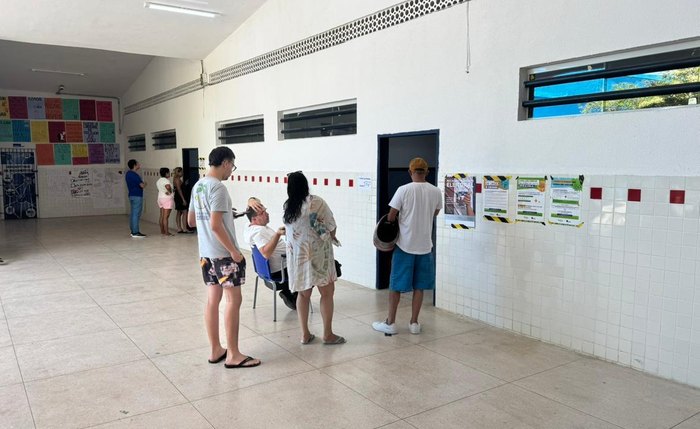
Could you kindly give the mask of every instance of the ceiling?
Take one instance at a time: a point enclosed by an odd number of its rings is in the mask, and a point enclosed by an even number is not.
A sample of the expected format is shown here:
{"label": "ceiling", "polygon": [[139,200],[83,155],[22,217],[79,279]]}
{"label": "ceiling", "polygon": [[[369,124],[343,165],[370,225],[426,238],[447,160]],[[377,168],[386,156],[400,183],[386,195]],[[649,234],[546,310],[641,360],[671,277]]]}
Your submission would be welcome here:
{"label": "ceiling", "polygon": [[[157,0],[163,3],[218,12],[222,14],[213,19],[155,10],[144,8],[144,0],[3,0],[0,4],[0,14],[3,18],[0,27],[0,88],[26,91],[55,92],[60,84],[64,84],[68,93],[117,96],[122,96],[154,56],[190,59],[202,59],[231,34],[263,4],[266,0]],[[31,68],[80,72],[86,76],[31,72]]]}

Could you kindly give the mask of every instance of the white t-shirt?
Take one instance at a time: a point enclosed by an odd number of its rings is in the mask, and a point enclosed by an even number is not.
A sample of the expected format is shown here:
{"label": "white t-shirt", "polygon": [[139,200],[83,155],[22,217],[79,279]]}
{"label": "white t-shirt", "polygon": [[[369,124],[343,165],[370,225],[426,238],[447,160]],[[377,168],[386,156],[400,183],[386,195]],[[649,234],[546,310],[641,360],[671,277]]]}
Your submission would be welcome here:
{"label": "white t-shirt", "polygon": [[210,176],[206,176],[198,181],[193,187],[190,201],[189,210],[195,211],[200,257],[215,258],[232,257],[227,249],[221,244],[212,231],[210,221],[212,212],[222,212],[224,227],[235,247],[240,250],[236,238],[232,210],[231,200],[225,185],[215,178]]}
{"label": "white t-shirt", "polygon": [[[169,179],[164,177],[162,177],[156,182],[156,186],[158,191],[158,198],[163,198],[165,197],[172,198],[175,196],[174,195],[172,191],[173,187]],[[166,185],[170,185],[171,190],[170,195],[166,195],[167,189],[166,190]]]}
{"label": "white t-shirt", "polygon": [[412,182],[398,188],[389,204],[393,208],[399,211],[399,235],[396,245],[407,253],[419,255],[430,253],[433,247],[432,238],[432,229],[435,211],[442,208],[442,194],[438,188],[427,182]]}
{"label": "white t-shirt", "polygon": [[[268,226],[249,224],[244,232],[244,239],[250,246],[254,245],[259,249],[260,249],[272,240],[277,232]],[[280,238],[269,259],[271,273],[274,273],[282,270],[285,261],[281,256],[286,254],[286,245],[283,237]]]}

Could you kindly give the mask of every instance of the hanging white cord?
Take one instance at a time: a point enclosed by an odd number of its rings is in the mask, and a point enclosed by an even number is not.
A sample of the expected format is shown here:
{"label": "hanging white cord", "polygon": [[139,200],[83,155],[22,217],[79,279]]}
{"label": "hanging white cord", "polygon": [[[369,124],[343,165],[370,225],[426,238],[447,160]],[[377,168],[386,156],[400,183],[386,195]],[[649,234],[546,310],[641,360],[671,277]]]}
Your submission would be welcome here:
{"label": "hanging white cord", "polygon": [[471,60],[471,48],[470,43],[471,45],[470,36],[470,1],[466,1],[466,45],[467,43],[466,50],[466,60],[465,71],[467,74],[470,72]]}

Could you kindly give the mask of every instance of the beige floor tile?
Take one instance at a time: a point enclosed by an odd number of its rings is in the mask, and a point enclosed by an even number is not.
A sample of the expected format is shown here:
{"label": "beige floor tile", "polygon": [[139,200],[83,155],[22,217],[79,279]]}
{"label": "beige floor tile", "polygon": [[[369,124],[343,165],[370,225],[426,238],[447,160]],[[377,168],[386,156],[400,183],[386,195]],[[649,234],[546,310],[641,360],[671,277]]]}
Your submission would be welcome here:
{"label": "beige floor tile", "polygon": [[47,260],[29,261],[10,261],[3,265],[0,274],[0,284],[13,283],[25,284],[34,281],[45,279],[51,279],[57,277],[66,277],[68,274],[63,267],[52,259]]}
{"label": "beige floor tile", "polygon": [[502,384],[502,381],[458,363],[418,346],[412,346],[326,368],[322,371],[401,418],[407,417],[448,403]]}
{"label": "beige floor tile", "polygon": [[400,420],[398,421],[381,427],[381,429],[415,429],[417,428],[404,420]]}
{"label": "beige floor tile", "polygon": [[156,358],[153,361],[158,367],[188,399],[193,400],[231,391],[314,369],[313,368],[280,347],[260,336],[239,341],[239,345],[241,352],[260,359],[263,363],[256,368],[226,369],[222,363],[213,365],[208,363],[209,347],[174,354]]}
{"label": "beige floor tile", "polygon": [[150,429],[165,429],[176,428],[199,429],[211,429],[212,427],[200,413],[191,404],[184,404],[173,407],[136,416],[124,418],[124,419],[102,425],[94,426],[94,429],[133,429],[137,428]]}
{"label": "beige floor tile", "polygon": [[[336,292],[336,299],[337,303],[334,309],[337,313],[352,317],[373,313],[386,313],[388,310],[388,293],[385,291],[376,291],[368,289],[363,290],[352,288],[345,289],[341,287],[337,287]],[[403,300],[399,303],[402,311],[408,306],[410,306],[410,300]]]}
{"label": "beige floor tile", "polygon": [[[277,309],[277,322],[273,321],[273,310],[271,298],[268,297],[264,303],[259,302],[255,309],[252,308],[252,301],[246,302],[245,298],[240,312],[241,324],[260,334],[268,334],[298,328],[299,324],[297,313],[287,308],[281,300],[278,300]],[[316,325],[322,323],[319,306],[318,302],[313,302],[314,313],[310,313],[309,320],[309,325]],[[335,315],[333,320],[346,318],[345,316],[339,315]]]}
{"label": "beige floor tile", "polygon": [[15,344],[23,344],[103,331],[117,328],[117,326],[100,307],[90,307],[81,310],[63,311],[41,315],[35,315],[8,319],[8,322]]}
{"label": "beige floor tile", "polygon": [[102,271],[98,271],[87,274],[82,274],[73,276],[77,283],[81,285],[84,289],[97,289],[116,286],[120,286],[125,284],[151,282],[152,283],[160,283],[160,279],[155,275],[149,271],[144,269],[133,269],[133,267],[124,268],[123,270],[117,270],[114,266]]}
{"label": "beige floor tile", "polygon": [[164,285],[159,282],[155,283],[149,282],[140,282],[138,283],[133,283],[117,286],[113,286],[97,289],[89,289],[88,292],[100,306],[105,306],[123,304],[185,294],[186,293],[177,288]]}
{"label": "beige floor tile", "polygon": [[0,319],[0,347],[3,347],[12,345],[12,341],[8,328],[8,324],[6,320],[2,319]]}
{"label": "beige floor tile", "polygon": [[[428,342],[440,338],[472,331],[483,328],[485,325],[470,319],[463,318],[432,307],[424,305],[419,317],[419,321],[422,326],[421,334],[417,335],[410,334],[408,326],[411,316],[410,308],[398,308],[396,323],[399,334],[403,339],[412,343],[416,344]],[[370,326],[375,321],[385,320],[387,316],[387,310],[382,312],[366,314],[353,317]]]}
{"label": "beige floor tile", "polygon": [[[203,315],[125,328],[124,332],[137,344],[140,349],[150,357],[155,357],[195,349],[200,349],[209,345]],[[244,326],[239,326],[239,339],[245,339],[258,335]],[[221,317],[219,326],[221,342],[225,343],[224,317]]]}
{"label": "beige floor tile", "polygon": [[33,297],[62,292],[67,292],[71,291],[82,290],[80,286],[72,277],[65,275],[51,278],[35,280],[28,282],[20,282],[16,281],[4,283],[0,283],[0,298],[4,299],[8,299],[31,296]]}
{"label": "beige floor tile", "polygon": [[700,428],[700,411],[696,415],[688,419],[677,426],[674,426],[673,429],[696,429]]}
{"label": "beige floor tile", "polygon": [[322,324],[310,326],[310,330],[317,337],[313,343],[306,345],[300,344],[301,332],[299,328],[272,334],[267,334],[266,337],[288,350],[306,362],[317,368],[325,367],[360,358],[411,345],[398,336],[386,337],[370,329],[364,324],[352,319],[344,319],[334,320],[333,329],[336,334],[346,338],[347,343],[339,345],[322,345]]}
{"label": "beige floor tile", "polygon": [[568,429],[616,429],[616,426],[562,405],[512,385],[505,385],[493,389],[408,418],[406,419],[417,428],[466,429]]}
{"label": "beige floor tile", "polygon": [[4,428],[23,429],[34,429],[34,423],[23,385],[20,383],[11,385],[0,387],[0,427]]}
{"label": "beige floor tile", "polygon": [[581,356],[567,350],[532,339],[491,328],[485,328],[459,335],[442,338],[432,342],[424,343],[424,347],[484,372],[507,381],[513,381],[581,358]]}
{"label": "beige floor tile", "polygon": [[588,359],[581,360],[517,381],[518,385],[579,410],[624,427],[637,429],[671,427],[700,411],[700,390],[692,388],[646,375],[636,371],[600,361]]}
{"label": "beige floor tile", "polygon": [[[198,401],[193,405],[217,428],[297,428],[350,429],[377,428],[397,420],[397,418],[340,383],[323,374],[314,371],[293,376],[219,396]],[[222,404],[233,404],[223,408]]]}
{"label": "beige floor tile", "polygon": [[22,379],[17,362],[14,349],[13,347],[0,347],[0,386],[12,384],[21,383]]}
{"label": "beige floor tile", "polygon": [[190,316],[202,314],[203,310],[202,303],[188,295],[179,295],[175,296],[144,301],[110,306],[105,306],[104,309],[120,327],[124,327],[135,326],[169,320],[179,319]]}
{"label": "beige floor tile", "polygon": [[185,399],[149,361],[137,362],[72,374],[26,383],[27,392],[36,423],[38,429],[52,427],[61,428],[84,427],[118,420],[130,414],[140,414],[184,403]]}
{"label": "beige floor tile", "polygon": [[17,359],[23,374],[25,381],[45,378],[133,361],[146,358],[143,354],[129,339],[124,333],[119,329],[70,337],[16,346]]}
{"label": "beige floor tile", "polygon": [[74,291],[51,294],[39,297],[25,297],[9,299],[3,299],[3,305],[7,318],[36,315],[45,315],[58,312],[78,310],[96,306],[95,302],[88,294],[83,291]]}

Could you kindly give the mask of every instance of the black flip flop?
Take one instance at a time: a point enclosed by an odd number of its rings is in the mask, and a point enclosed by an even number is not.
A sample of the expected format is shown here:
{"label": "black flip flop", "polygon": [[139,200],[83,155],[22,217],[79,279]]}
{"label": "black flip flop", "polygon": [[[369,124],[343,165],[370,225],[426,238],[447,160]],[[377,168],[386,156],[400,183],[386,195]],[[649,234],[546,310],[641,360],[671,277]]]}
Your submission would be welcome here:
{"label": "black flip flop", "polygon": [[225,359],[227,355],[227,351],[225,351],[220,357],[215,360],[208,360],[208,363],[212,364],[216,364],[219,363]]}
{"label": "black flip flop", "polygon": [[225,368],[229,369],[242,368],[247,368],[259,366],[261,362],[260,361],[254,364],[250,365],[244,365],[247,363],[253,360],[254,358],[250,356],[247,356],[246,358],[239,363],[234,365],[224,364]]}

